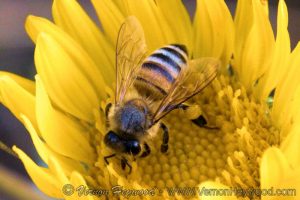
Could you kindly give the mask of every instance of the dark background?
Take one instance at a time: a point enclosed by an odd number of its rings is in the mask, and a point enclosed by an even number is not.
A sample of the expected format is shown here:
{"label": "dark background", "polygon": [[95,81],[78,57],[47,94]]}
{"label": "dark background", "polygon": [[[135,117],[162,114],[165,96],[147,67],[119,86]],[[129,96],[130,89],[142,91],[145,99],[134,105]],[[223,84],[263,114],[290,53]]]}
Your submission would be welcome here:
{"label": "dark background", "polygon": [[[45,17],[51,19],[51,8],[52,0],[0,0],[0,70],[9,71],[23,76],[32,79],[36,73],[34,68],[33,59],[34,46],[33,44],[27,35],[24,28],[24,23],[27,15],[31,14]],[[38,157],[28,134],[23,126],[4,106],[0,105],[0,140],[9,146],[16,145],[30,155],[33,159],[38,161]],[[289,15],[289,29],[292,47],[293,49],[300,39],[300,2],[297,0],[287,0],[286,2],[288,7]],[[9,169],[21,178],[22,176],[26,182],[28,177],[21,162],[13,157],[0,150],[0,167],[3,166]],[[273,26],[273,30],[276,30],[276,21],[278,0],[270,0],[270,17]],[[82,4],[94,19],[97,19],[91,4],[88,0],[80,0]],[[190,13],[194,13],[195,7],[195,0],[184,0]],[[232,13],[234,12],[236,1],[234,0],[226,0]],[[2,194],[0,189],[0,199],[10,199]]]}

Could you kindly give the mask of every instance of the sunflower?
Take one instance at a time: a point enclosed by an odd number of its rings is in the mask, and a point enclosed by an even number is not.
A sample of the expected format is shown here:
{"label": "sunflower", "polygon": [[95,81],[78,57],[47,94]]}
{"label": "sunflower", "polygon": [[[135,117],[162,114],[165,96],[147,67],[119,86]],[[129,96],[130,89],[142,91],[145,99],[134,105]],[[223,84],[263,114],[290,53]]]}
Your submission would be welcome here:
{"label": "sunflower", "polygon": [[[35,44],[35,64],[37,71],[35,82],[7,72],[0,72],[0,101],[25,125],[42,160],[46,163],[47,167],[39,166],[20,149],[14,146],[13,149],[23,163],[32,180],[42,192],[54,198],[73,199],[121,199],[125,198],[172,199],[281,199],[285,198],[297,199],[296,190],[300,190],[300,161],[298,144],[300,140],[299,112],[300,94],[298,77],[300,61],[300,44],[291,52],[288,29],[288,13],[284,0],[280,0],[278,6],[277,29],[275,38],[268,16],[268,2],[258,0],[238,1],[234,20],[223,0],[198,0],[193,22],[189,19],[189,14],[180,0],[112,0],[92,0],[103,29],[98,28],[75,0],[54,0],[52,10],[54,23],[46,19],[34,16],[28,16],[25,26],[28,33]],[[116,38],[121,25],[127,17],[134,15],[143,27],[149,53],[166,44],[177,43],[186,45],[192,58],[209,57],[218,58],[222,63],[221,72],[209,87],[193,99],[195,107],[189,114],[205,116],[209,125],[217,126],[218,129],[199,128],[187,119],[182,111],[174,111],[164,119],[170,130],[169,150],[167,154],[161,154],[157,145],[148,157],[130,161],[132,166],[132,174],[122,170],[117,158],[112,158],[107,166],[103,158],[111,153],[104,143],[103,138],[107,131],[105,124],[105,107],[113,98]],[[160,144],[160,138],[153,138],[153,145]]]}

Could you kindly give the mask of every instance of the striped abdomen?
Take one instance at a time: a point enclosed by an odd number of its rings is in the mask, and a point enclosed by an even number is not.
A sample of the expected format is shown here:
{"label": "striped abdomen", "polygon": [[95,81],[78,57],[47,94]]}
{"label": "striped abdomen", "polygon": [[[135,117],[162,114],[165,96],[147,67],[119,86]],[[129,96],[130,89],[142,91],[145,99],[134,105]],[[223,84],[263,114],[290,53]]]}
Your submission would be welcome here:
{"label": "striped abdomen", "polygon": [[183,68],[187,67],[187,59],[188,59],[186,47],[184,45],[174,44],[170,44],[172,45],[165,46],[153,52],[143,63],[140,71],[138,75],[134,84],[140,94],[147,97],[155,99],[159,99],[166,95],[174,82]]}

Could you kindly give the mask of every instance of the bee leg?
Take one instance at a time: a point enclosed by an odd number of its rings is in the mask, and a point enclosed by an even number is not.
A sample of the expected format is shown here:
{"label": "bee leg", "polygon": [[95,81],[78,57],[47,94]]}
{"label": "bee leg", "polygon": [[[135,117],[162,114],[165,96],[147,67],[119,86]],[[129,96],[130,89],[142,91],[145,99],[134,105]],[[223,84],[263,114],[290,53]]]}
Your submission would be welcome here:
{"label": "bee leg", "polygon": [[[194,124],[202,128],[211,129],[218,129],[217,127],[209,126],[207,124],[207,120],[203,117],[205,116],[201,115],[195,119],[191,118],[193,119],[190,119]],[[182,109],[183,111],[187,111],[190,107],[191,109],[191,106],[184,104],[180,104],[175,107],[178,109]]]}
{"label": "bee leg", "polygon": [[124,171],[126,167],[126,164],[129,168],[129,175],[131,173],[132,169],[132,167],[128,162],[126,158],[122,157],[121,162],[121,166]]}
{"label": "bee leg", "polygon": [[206,119],[201,115],[197,118],[192,120],[191,120],[194,124],[199,126],[200,127],[204,127],[207,123]]}
{"label": "bee leg", "polygon": [[205,118],[201,115],[197,118],[192,120],[191,120],[194,124],[202,128],[211,129],[219,129],[216,127],[207,126],[207,122]]}
{"label": "bee leg", "polygon": [[161,151],[162,153],[166,153],[168,149],[168,147],[169,135],[167,126],[165,124],[161,123],[160,125],[160,129],[161,127],[163,131],[163,141],[161,145]]}
{"label": "bee leg", "polygon": [[113,155],[105,156],[104,159],[107,165],[109,164],[108,159],[109,158],[111,158],[117,155],[115,154],[111,154]]}
{"label": "bee leg", "polygon": [[148,144],[146,143],[144,143],[144,151],[140,157],[145,157],[149,155],[151,151],[151,150]]}

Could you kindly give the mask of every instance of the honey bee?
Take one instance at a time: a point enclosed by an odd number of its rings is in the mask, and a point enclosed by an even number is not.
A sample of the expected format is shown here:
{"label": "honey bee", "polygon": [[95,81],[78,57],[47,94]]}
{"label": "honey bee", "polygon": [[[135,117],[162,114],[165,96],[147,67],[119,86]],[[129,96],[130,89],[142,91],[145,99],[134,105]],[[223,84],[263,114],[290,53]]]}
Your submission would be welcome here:
{"label": "honey bee", "polygon": [[[160,151],[165,154],[168,149],[169,134],[167,126],[161,121],[168,113],[175,109],[179,108],[189,99],[200,92],[215,79],[218,71],[219,61],[213,58],[203,58],[192,60],[188,60],[188,53],[186,47],[181,44],[172,44],[164,46],[155,51],[146,58],[146,44],[143,30],[137,19],[132,16],[127,18],[120,28],[117,40],[116,49],[116,85],[114,102],[106,106],[106,113],[108,125],[108,132],[104,138],[104,143],[116,153],[103,158],[108,165],[108,158],[114,157],[118,154],[129,155],[144,157],[150,154],[150,148],[147,142],[148,138],[155,136],[160,127],[163,132],[163,137]],[[123,155],[120,163],[124,170],[127,165],[131,170],[131,166]]]}

